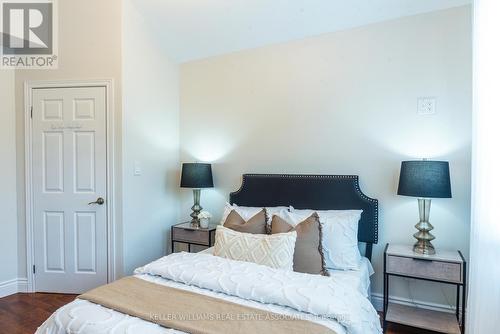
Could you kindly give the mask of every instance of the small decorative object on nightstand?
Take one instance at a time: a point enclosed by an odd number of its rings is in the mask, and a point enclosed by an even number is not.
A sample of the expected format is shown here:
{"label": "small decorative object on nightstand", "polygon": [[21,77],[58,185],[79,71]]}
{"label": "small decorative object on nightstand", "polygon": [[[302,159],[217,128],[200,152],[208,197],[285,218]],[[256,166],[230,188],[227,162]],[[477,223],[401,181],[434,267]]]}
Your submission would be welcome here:
{"label": "small decorative object on nightstand", "polygon": [[201,188],[209,188],[213,187],[213,182],[211,165],[206,163],[183,163],[182,166],[181,178],[180,187],[185,188],[192,188],[193,190],[194,204],[191,209],[193,211],[190,216],[192,217],[191,224],[195,227],[199,227],[199,221],[198,214],[201,212],[202,208],[200,204]]}
{"label": "small decorative object on nightstand", "polygon": [[209,247],[213,246],[215,240],[215,236],[216,224],[211,224],[206,228],[202,228],[194,226],[189,222],[185,222],[172,226],[171,231],[171,248],[172,254],[174,251],[174,246],[176,242],[188,244],[188,251],[191,252],[191,246],[194,245]]}
{"label": "small decorative object on nightstand", "polygon": [[[437,250],[434,255],[423,255],[414,253],[411,245],[399,245],[387,244],[384,253],[384,330],[385,333],[387,323],[391,322],[442,333],[455,334],[464,333],[466,289],[466,262],[460,251],[443,251]],[[389,276],[398,276],[454,285],[456,286],[456,309],[454,314],[397,304],[389,302]]]}
{"label": "small decorative object on nightstand", "polygon": [[212,215],[207,211],[201,211],[198,215],[199,223],[201,228],[208,228]]}

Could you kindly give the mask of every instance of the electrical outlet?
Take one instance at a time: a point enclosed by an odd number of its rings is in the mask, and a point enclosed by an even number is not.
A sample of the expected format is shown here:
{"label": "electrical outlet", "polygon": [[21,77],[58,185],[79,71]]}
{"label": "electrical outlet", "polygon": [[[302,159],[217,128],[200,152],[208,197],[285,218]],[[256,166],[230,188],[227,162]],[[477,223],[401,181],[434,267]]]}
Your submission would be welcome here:
{"label": "electrical outlet", "polygon": [[134,160],[134,176],[141,176],[142,174],[142,169],[141,162],[136,160],[135,162]]}
{"label": "electrical outlet", "polygon": [[418,97],[418,102],[417,111],[419,115],[432,115],[436,113],[436,98],[434,97],[420,97],[419,99]]}

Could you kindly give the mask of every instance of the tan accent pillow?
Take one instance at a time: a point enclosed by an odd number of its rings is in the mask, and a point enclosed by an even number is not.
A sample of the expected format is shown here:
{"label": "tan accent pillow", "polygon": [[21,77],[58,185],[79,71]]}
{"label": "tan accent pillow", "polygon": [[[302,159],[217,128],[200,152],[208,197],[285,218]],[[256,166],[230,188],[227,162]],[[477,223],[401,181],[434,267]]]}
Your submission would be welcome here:
{"label": "tan accent pillow", "polygon": [[292,231],[297,231],[297,238],[295,246],[293,271],[312,274],[320,274],[325,276],[329,276],[325,266],[321,241],[322,239],[322,235],[321,225],[319,221],[319,217],[315,212],[313,214],[298,224],[294,225],[278,215],[273,216],[271,224],[271,234],[284,233]]}
{"label": "tan accent pillow", "polygon": [[266,227],[267,226],[266,219],[266,214],[264,209],[246,221],[235,211],[237,210],[232,210],[227,217],[223,225],[224,227],[240,232],[244,233],[259,234],[267,234]]}
{"label": "tan accent pillow", "polygon": [[250,262],[267,266],[278,269],[293,270],[293,255],[297,234],[295,231],[275,235],[255,234],[243,233],[232,230],[219,225],[216,230],[216,234],[213,255],[234,260]]}

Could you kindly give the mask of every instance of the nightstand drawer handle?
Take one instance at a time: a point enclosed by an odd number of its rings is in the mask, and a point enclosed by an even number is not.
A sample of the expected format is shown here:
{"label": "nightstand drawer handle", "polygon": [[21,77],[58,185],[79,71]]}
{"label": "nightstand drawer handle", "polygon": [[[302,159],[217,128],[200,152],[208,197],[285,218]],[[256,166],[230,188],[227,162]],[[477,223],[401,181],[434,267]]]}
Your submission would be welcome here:
{"label": "nightstand drawer handle", "polygon": [[432,262],[434,261],[430,259],[418,258],[413,258],[414,261],[430,262]]}

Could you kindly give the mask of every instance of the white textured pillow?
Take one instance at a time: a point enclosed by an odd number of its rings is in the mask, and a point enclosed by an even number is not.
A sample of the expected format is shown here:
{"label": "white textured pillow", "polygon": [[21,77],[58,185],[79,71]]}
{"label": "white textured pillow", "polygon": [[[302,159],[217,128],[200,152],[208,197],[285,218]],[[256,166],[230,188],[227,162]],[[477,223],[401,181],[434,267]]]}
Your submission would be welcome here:
{"label": "white textured pillow", "polygon": [[361,256],[358,246],[358,226],[361,216],[362,210],[296,210],[292,211],[303,216],[308,216],[314,212],[319,215],[322,226],[322,240],[323,252],[325,259],[325,263],[327,268],[342,270],[358,270],[361,262]]}
{"label": "white textured pillow", "polygon": [[219,225],[216,230],[216,234],[213,255],[234,260],[245,261],[268,266],[276,269],[293,270],[293,258],[297,234],[295,231],[271,235],[264,235],[243,233],[232,230]]}
{"label": "white textured pillow", "polygon": [[[253,207],[239,206],[235,204],[232,205],[226,202],[225,205],[224,210],[220,224],[223,225],[227,217],[233,209],[246,221],[250,219],[256,214],[260,212],[264,208],[260,207]],[[282,210],[286,210],[291,211],[294,209],[292,206],[280,206],[276,207],[265,207],[266,211],[266,221],[269,226],[272,218],[272,215],[276,214]]]}

